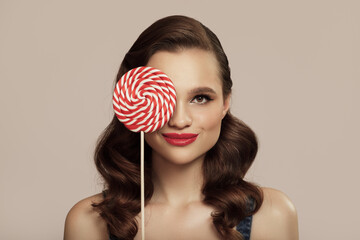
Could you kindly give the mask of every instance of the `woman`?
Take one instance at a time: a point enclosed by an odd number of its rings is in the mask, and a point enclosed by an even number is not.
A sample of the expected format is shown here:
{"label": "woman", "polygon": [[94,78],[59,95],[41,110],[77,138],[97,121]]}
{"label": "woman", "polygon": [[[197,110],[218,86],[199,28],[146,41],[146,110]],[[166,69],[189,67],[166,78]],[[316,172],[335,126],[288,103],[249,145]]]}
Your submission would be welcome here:
{"label": "woman", "polygon": [[[171,16],[158,20],[142,33],[125,56],[118,73],[117,80],[129,70],[139,66],[150,66],[165,72],[173,81],[177,96],[175,112],[169,122],[161,130],[145,134],[146,150],[145,194],[146,198],[145,217],[145,227],[146,239],[207,239],[259,239],[294,240],[298,239],[297,219],[296,211],[290,200],[282,193],[274,189],[260,188],[242,179],[255,158],[257,150],[257,141],[255,135],[250,128],[230,114],[229,110],[232,82],[227,58],[216,35],[198,21],[184,16]],[[96,165],[106,184],[106,191],[82,200],[71,209],[66,219],[64,240],[78,239],[141,239],[140,212],[139,133],[129,132],[115,116],[100,138],[95,153]]]}

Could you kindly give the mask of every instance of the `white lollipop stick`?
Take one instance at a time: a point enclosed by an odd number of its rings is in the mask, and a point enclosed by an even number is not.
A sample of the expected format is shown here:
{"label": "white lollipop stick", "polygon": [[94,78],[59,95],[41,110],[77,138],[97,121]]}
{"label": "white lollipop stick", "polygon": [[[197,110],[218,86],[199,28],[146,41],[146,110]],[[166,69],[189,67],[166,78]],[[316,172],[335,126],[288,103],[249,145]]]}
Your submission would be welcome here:
{"label": "white lollipop stick", "polygon": [[141,131],[141,163],[140,161],[141,169],[141,222],[142,236],[142,240],[145,240],[145,193],[144,174],[144,133],[145,132]]}

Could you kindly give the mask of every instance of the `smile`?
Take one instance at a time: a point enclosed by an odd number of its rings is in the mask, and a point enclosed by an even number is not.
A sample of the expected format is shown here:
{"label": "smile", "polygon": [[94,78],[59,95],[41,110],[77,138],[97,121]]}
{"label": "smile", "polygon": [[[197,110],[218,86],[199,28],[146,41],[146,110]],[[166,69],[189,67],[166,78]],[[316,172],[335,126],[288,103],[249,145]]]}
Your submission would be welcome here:
{"label": "smile", "polygon": [[162,134],[164,138],[169,144],[177,146],[185,146],[194,142],[197,138],[198,134],[186,133],[179,134],[177,133],[166,133]]}

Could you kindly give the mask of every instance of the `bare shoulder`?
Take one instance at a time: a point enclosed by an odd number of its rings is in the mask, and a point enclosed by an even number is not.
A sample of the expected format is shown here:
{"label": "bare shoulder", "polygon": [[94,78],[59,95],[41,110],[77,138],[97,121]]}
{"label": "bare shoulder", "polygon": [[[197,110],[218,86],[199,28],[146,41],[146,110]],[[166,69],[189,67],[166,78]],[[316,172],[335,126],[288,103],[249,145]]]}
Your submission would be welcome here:
{"label": "bare shoulder", "polygon": [[274,239],[279,240],[298,240],[298,221],[296,208],[289,198],[285,194],[278,190],[270,188],[262,188],[264,195],[264,199],[263,203],[258,212],[254,215],[253,220],[251,235],[251,240],[260,240],[265,239],[270,240]]}
{"label": "bare shoulder", "polygon": [[65,223],[64,240],[80,240],[84,239],[89,240],[103,240],[108,238],[107,229],[105,221],[101,218],[100,214],[93,209],[92,204],[100,202],[102,199],[102,194],[98,194],[84,199],[75,204],[70,210],[66,218]]}

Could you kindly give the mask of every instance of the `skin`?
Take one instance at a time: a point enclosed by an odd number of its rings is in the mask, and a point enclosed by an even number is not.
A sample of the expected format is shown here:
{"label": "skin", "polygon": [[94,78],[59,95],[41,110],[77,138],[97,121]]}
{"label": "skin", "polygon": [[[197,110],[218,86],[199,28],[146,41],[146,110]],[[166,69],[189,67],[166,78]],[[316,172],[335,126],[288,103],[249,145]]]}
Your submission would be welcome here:
{"label": "skin", "polygon": [[[222,96],[222,87],[218,72],[218,66],[215,56],[210,52],[198,49],[188,49],[175,52],[169,52],[161,51],[154,54],[146,65],[160,69],[168,75],[174,83],[177,95],[177,100],[174,114],[170,121],[161,129],[153,133],[146,134],[145,139],[152,148],[154,195],[145,208],[146,236],[147,240],[178,239],[220,239],[213,225],[210,214],[215,209],[202,203],[203,197],[201,193],[202,179],[201,168],[205,154],[216,142],[220,133],[221,121],[229,108],[230,96]],[[264,196],[264,203],[253,218],[251,240],[298,240],[298,231],[297,214],[294,206],[284,194],[274,189],[263,188]],[[106,224],[99,215],[90,205],[94,202],[100,202],[102,198],[101,193],[78,202],[71,210],[66,218],[64,240],[83,239],[92,240],[108,239]],[[185,146],[175,146],[168,143],[163,138],[162,133],[194,133],[199,134],[195,142]],[[141,239],[141,230],[139,225],[139,231],[135,239]]]}

